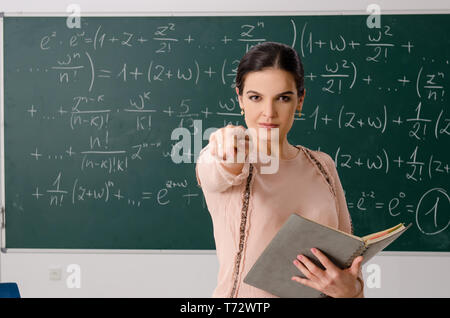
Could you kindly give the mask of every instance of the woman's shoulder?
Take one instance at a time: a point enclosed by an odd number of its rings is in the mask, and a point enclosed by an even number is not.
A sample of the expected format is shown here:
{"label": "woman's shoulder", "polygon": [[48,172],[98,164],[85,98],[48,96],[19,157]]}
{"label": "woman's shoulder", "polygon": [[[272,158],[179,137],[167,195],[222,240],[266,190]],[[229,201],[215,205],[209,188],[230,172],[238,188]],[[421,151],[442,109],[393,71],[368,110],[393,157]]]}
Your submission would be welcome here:
{"label": "woman's shoulder", "polygon": [[302,146],[305,152],[309,159],[314,165],[328,184],[329,185],[329,189],[334,196],[336,196],[335,187],[335,183],[334,179],[336,176],[336,172],[335,165],[334,161],[330,155],[322,151],[316,150],[312,150],[306,147]]}
{"label": "woman's shoulder", "polygon": [[328,167],[331,163],[332,164],[334,165],[334,161],[331,156],[327,153],[319,150],[314,150],[302,145],[297,145],[297,147],[298,147],[306,153],[310,158],[315,159],[320,161],[318,162],[322,162],[325,163]]}

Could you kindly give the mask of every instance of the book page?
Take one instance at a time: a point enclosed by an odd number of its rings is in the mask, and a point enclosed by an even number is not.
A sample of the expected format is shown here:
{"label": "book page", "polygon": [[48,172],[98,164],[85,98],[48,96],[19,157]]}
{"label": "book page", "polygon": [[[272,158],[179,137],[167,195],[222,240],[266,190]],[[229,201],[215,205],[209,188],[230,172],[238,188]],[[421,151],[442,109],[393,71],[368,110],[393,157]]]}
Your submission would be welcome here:
{"label": "book page", "polygon": [[400,231],[404,228],[404,224],[400,222],[400,224],[386,230],[364,236],[362,239],[368,244],[374,243],[380,241],[389,237]]}

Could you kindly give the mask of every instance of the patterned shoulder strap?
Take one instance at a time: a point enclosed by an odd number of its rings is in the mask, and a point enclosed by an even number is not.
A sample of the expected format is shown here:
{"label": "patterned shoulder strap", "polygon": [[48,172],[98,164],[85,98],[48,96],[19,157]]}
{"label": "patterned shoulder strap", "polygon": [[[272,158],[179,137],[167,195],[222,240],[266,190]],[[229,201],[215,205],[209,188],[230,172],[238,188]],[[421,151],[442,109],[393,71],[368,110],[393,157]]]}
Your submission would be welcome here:
{"label": "patterned shoulder strap", "polygon": [[229,298],[237,297],[237,287],[240,269],[241,261],[243,253],[245,241],[246,240],[245,233],[250,195],[250,184],[252,179],[253,173],[253,168],[254,168],[252,164],[250,164],[249,169],[249,174],[246,182],[245,189],[242,196],[242,206],[241,215],[240,230],[239,245],[239,249],[236,255],[233,273],[233,281],[232,290],[230,294]]}
{"label": "patterned shoulder strap", "polygon": [[[325,178],[328,183],[330,187],[329,187],[333,194],[336,200],[336,192],[334,186],[334,184],[332,183],[330,178],[327,172],[323,167],[321,163],[315,157],[312,152],[308,149],[304,147],[301,147],[311,160],[315,163],[319,170]],[[351,234],[355,233],[354,232],[353,224],[351,219],[350,217],[350,222]]]}
{"label": "patterned shoulder strap", "polygon": [[307,155],[315,164],[316,166],[322,174],[327,182],[328,182],[330,189],[332,192],[334,196],[336,196],[336,192],[334,188],[333,181],[332,183],[331,178],[324,167],[322,165],[320,161],[313,155],[312,151],[305,147],[301,147],[300,149],[302,149]]}

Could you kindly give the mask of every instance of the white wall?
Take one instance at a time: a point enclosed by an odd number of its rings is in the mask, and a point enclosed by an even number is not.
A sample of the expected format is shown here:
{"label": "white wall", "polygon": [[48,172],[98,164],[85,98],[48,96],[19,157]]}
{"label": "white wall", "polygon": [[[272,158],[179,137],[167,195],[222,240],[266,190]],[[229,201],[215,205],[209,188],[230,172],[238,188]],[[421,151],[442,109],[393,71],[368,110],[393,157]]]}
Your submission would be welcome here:
{"label": "white wall", "polygon": [[[182,255],[132,254],[42,254],[9,253],[1,255],[2,282],[12,281],[17,282],[23,297],[180,297],[185,298],[210,297],[215,287],[218,265],[215,254],[203,255],[188,254]],[[415,256],[411,255],[388,255],[392,253],[381,253],[362,268],[366,284],[365,293],[366,297],[450,297],[450,256],[446,255]],[[79,264],[81,271],[81,288],[68,288],[66,281],[70,274],[65,271],[70,264]],[[380,272],[380,288],[369,288],[373,271],[366,271],[371,264],[379,265]],[[49,279],[49,268],[60,267],[62,271],[61,280],[53,281]]]}
{"label": "white wall", "polygon": [[[215,253],[205,254],[102,254],[80,253],[0,253],[0,282],[12,281],[17,282],[23,297],[210,297],[216,283],[218,265]],[[65,12],[68,3],[76,3],[80,5],[82,12],[137,13],[148,12],[170,14],[193,14],[198,13],[211,15],[258,14],[275,14],[279,12],[331,12],[364,13],[367,4],[378,3],[381,9],[392,13],[408,11],[427,12],[450,12],[450,1],[445,0],[425,1],[412,0],[392,1],[304,1],[281,0],[275,1],[263,0],[241,1],[234,0],[220,1],[196,0],[146,1],[128,0],[123,2],[103,1],[52,1],[46,0],[34,1],[1,0],[0,10],[9,13],[38,13]],[[370,264],[379,264],[381,283],[381,288],[366,288],[365,293],[367,297],[450,297],[450,253],[432,253],[428,254],[406,253],[382,253],[363,267],[364,279],[370,279],[370,274],[366,270]],[[70,264],[79,264],[81,271],[81,288],[67,288],[66,280],[70,275],[65,271]],[[60,268],[62,272],[61,280],[53,281],[49,279],[49,268]]]}

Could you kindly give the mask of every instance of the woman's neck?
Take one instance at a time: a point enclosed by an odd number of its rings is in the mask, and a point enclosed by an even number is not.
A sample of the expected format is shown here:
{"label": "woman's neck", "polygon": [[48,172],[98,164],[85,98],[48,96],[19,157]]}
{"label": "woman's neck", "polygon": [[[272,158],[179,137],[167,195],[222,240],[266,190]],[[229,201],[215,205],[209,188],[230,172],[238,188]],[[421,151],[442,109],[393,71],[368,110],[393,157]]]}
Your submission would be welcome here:
{"label": "woman's neck", "polygon": [[[263,141],[261,145],[261,143],[259,143],[259,152],[263,151],[265,152],[270,156],[272,156],[280,158],[280,160],[288,160],[294,158],[297,154],[299,150],[294,146],[288,143],[287,138],[286,138],[281,142],[277,143],[273,149],[272,148],[272,143],[266,141]],[[264,142],[267,144],[268,145],[264,145]]]}

